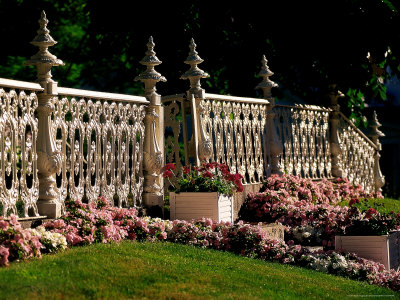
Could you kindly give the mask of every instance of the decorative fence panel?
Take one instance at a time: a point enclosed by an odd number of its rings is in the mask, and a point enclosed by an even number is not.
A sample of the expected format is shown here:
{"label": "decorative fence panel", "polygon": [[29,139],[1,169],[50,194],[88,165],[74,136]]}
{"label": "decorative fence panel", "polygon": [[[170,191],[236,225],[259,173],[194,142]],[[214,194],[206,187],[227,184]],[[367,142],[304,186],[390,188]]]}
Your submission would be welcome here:
{"label": "decorative fence panel", "polygon": [[26,217],[30,208],[33,215],[38,215],[38,210],[36,204],[38,197],[38,190],[39,184],[37,172],[37,165],[36,142],[38,131],[38,123],[35,115],[35,111],[38,105],[38,100],[36,92],[43,90],[38,84],[11,80],[0,79],[0,203],[2,207],[1,215],[5,216],[9,213],[17,214],[17,201],[21,200],[24,206],[23,213]]}
{"label": "decorative fence panel", "polygon": [[175,163],[178,169],[181,169],[183,165],[189,165],[189,154],[188,135],[189,133],[186,112],[186,98],[184,94],[179,94],[163,97],[162,98],[162,102],[164,106],[164,111],[165,119],[164,117],[165,137],[165,151],[166,161]]}
{"label": "decorative fence panel", "polygon": [[228,96],[224,96],[206,93],[204,98],[200,103],[201,108],[200,117],[203,129],[213,145],[212,149],[211,160],[227,164],[232,172],[239,172],[244,178],[244,183],[261,183],[264,177],[264,157],[263,148],[265,132],[264,133],[268,101],[260,99]]}
{"label": "decorative fence panel", "polygon": [[331,166],[329,142],[329,109],[316,106],[304,106],[298,105],[294,106],[276,105],[274,108],[276,129],[280,140],[283,146],[283,151],[280,162],[284,172],[302,177],[314,179],[327,178],[331,178]]}
{"label": "decorative fence panel", "polygon": [[367,192],[373,192],[375,185],[375,179],[374,175],[375,163],[375,154],[378,150],[376,145],[366,136],[347,118],[341,113],[339,115],[339,121],[338,132],[342,150],[340,155],[340,159],[344,176],[348,178],[350,182],[361,185]]}
{"label": "decorative fence panel", "polygon": [[85,196],[90,202],[103,194],[110,202],[116,195],[118,198],[118,206],[129,205],[128,198],[132,199],[134,204],[141,204],[141,198],[143,190],[143,174],[142,169],[144,132],[145,98],[125,95],[98,93],[74,89],[58,88],[60,96],[52,98],[55,106],[54,119],[54,132],[58,148],[62,155],[62,168],[58,175],[60,195],[62,202],[69,194],[71,198],[81,199]]}

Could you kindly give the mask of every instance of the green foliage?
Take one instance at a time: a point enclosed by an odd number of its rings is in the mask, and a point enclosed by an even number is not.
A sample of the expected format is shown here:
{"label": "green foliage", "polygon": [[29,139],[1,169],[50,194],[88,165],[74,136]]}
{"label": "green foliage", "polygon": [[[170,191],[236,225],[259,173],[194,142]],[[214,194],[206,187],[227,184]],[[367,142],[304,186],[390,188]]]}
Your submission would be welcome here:
{"label": "green foliage", "polygon": [[[46,10],[50,33],[59,43],[49,50],[65,62],[65,66],[53,68],[53,77],[62,86],[92,89],[103,91],[139,94],[143,93],[143,84],[132,80],[144,69],[139,63],[146,50],[145,45],[149,36],[154,36],[157,55],[164,63],[156,69],[168,78],[169,84],[159,84],[158,89],[162,95],[181,93],[188,89],[187,81],[178,80],[180,76],[186,69],[183,63],[188,53],[187,45],[191,37],[195,38],[200,56],[206,61],[200,67],[210,74],[210,78],[203,80],[203,86],[210,92],[250,97],[259,80],[253,76],[260,69],[260,60],[263,54],[268,57],[270,68],[276,73],[271,79],[279,83],[281,89],[275,89],[279,100],[283,95],[283,91],[288,90],[295,96],[310,104],[327,104],[322,102],[324,90],[329,83],[337,83],[340,90],[346,93],[347,114],[359,124],[365,124],[363,117],[364,103],[372,100],[383,101],[388,98],[384,83],[386,79],[400,73],[398,42],[400,38],[397,28],[400,21],[399,4],[392,0],[377,1],[341,0],[331,3],[328,11],[323,1],[294,2],[289,0],[258,3],[255,7],[249,3],[234,2],[230,3],[191,0],[175,2],[165,1],[156,3],[151,12],[152,23],[147,21],[148,3],[135,2],[135,11],[131,10],[127,1],[115,0],[112,5],[90,0],[68,0],[64,1],[46,0],[30,1],[26,0],[10,1],[0,1],[0,32],[5,41],[0,58],[0,77],[31,81],[35,81],[35,67],[24,67],[24,61],[36,53],[37,49],[29,44],[36,34],[38,18],[42,9]],[[296,26],[284,26],[281,20],[290,20]],[[369,51],[371,59],[365,58]]]}

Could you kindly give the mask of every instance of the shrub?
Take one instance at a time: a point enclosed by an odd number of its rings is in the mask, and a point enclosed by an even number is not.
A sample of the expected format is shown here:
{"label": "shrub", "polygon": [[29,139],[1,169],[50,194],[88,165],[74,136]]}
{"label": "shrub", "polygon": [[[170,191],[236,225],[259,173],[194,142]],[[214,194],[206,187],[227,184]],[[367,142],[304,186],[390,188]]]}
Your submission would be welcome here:
{"label": "shrub", "polygon": [[7,266],[11,261],[18,260],[23,260],[32,257],[41,257],[41,250],[42,245],[38,236],[32,235],[30,231],[23,229],[17,220],[16,215],[11,215],[8,222],[2,218],[4,217],[0,217],[0,266]]}
{"label": "shrub", "polygon": [[[333,181],[324,180],[317,182],[290,175],[273,175],[266,180],[260,193],[250,193],[241,208],[239,215],[241,219],[250,222],[265,222],[270,223],[279,222],[286,226],[286,237],[304,245],[321,245],[333,248],[335,235],[342,234],[354,234],[361,232],[372,234],[386,234],[391,230],[397,229],[400,224],[400,215],[372,213],[372,210],[361,211],[357,206],[358,197],[373,196],[382,197],[378,194],[368,194],[363,191],[360,186],[350,184],[347,179],[337,179]],[[351,207],[340,207],[334,205],[343,200],[350,200]]]}

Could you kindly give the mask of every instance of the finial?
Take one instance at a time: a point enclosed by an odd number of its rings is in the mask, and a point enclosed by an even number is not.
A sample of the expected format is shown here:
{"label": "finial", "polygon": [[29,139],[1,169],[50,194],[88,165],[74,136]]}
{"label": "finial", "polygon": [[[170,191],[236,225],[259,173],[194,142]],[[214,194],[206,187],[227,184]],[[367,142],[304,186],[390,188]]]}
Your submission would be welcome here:
{"label": "finial", "polygon": [[376,111],[374,111],[373,114],[372,119],[369,123],[370,130],[369,131],[368,135],[375,144],[378,145],[379,141],[379,137],[383,137],[386,135],[378,129],[378,128],[382,126],[380,122],[378,120]]}
{"label": "finial", "polygon": [[37,34],[31,43],[35,46],[39,47],[39,51],[26,62],[27,65],[48,64],[54,66],[65,65],[62,61],[48,51],[48,47],[54,46],[57,42],[51,37],[50,32],[47,27],[49,21],[46,17],[45,11],[41,11],[41,17],[38,22],[40,26],[39,30],[37,30]]}
{"label": "finial", "polygon": [[198,92],[202,91],[200,81],[201,78],[205,78],[209,77],[209,74],[199,68],[198,67],[197,65],[203,62],[203,59],[201,59],[196,50],[197,45],[195,43],[193,38],[192,38],[189,45],[189,50],[190,48],[189,54],[184,63],[190,65],[190,69],[183,74],[180,78],[183,79],[189,79],[190,81],[190,85],[191,89],[188,91],[193,94],[197,94]]}
{"label": "finial", "polygon": [[28,60],[26,61],[25,65],[35,65],[37,68],[37,81],[44,87],[46,87],[48,83],[55,83],[51,78],[51,66],[57,66],[64,65],[63,61],[59,59],[48,51],[48,47],[54,46],[57,42],[50,36],[50,32],[47,27],[48,22],[49,22],[44,11],[42,11],[41,16],[38,22],[40,26],[36,36],[31,43],[35,46],[39,47],[39,51]]}
{"label": "finial", "polygon": [[336,110],[340,110],[340,106],[338,103],[339,98],[344,98],[345,96],[339,89],[338,91],[337,85],[336,83],[332,83],[328,85],[328,95],[327,95],[330,100],[330,104],[331,108]]}
{"label": "finial", "polygon": [[157,82],[161,81],[166,82],[166,78],[156,71],[155,71],[154,67],[162,63],[156,56],[154,50],[155,44],[151,35],[147,44],[147,51],[145,52],[146,56],[139,63],[147,67],[148,68],[134,79],[136,81],[142,81],[145,85],[145,95],[155,93],[156,89],[155,86]]}
{"label": "finial", "polygon": [[258,75],[262,77],[262,82],[259,83],[256,87],[256,89],[263,89],[264,99],[272,100],[271,89],[278,86],[279,85],[269,79],[270,76],[274,75],[274,74],[269,68],[267,64],[268,62],[264,54],[261,61],[262,65],[261,70]]}

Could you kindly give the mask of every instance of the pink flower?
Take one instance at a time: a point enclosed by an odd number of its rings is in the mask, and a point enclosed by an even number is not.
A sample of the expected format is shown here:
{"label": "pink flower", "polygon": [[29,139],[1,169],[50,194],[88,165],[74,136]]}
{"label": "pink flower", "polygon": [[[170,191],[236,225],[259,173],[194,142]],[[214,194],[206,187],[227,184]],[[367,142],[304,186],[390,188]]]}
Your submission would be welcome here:
{"label": "pink flower", "polygon": [[9,227],[9,223],[8,222],[4,220],[0,220],[0,229],[4,230],[2,231],[7,231]]}
{"label": "pink flower", "polygon": [[9,260],[8,262],[9,253],[9,249],[5,247],[0,245],[0,266],[8,266]]}

